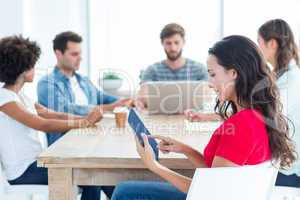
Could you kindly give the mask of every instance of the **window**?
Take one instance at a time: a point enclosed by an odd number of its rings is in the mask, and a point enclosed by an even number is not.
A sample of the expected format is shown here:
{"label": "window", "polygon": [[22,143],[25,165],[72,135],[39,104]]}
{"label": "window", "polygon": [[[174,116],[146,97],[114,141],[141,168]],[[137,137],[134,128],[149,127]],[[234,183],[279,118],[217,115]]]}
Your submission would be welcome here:
{"label": "window", "polygon": [[283,19],[288,22],[291,27],[296,39],[299,45],[300,33],[300,22],[299,18],[300,0],[284,0],[286,1],[266,0],[262,1],[258,0],[244,1],[230,0],[226,0],[224,7],[224,35],[239,34],[244,35],[251,38],[253,41],[257,41],[257,33],[258,29],[262,24],[271,19],[279,18]]}
{"label": "window", "polygon": [[183,55],[190,58],[205,64],[208,49],[214,42],[220,38],[220,0],[202,1],[188,0],[184,1],[180,0],[153,0],[149,1],[133,0],[124,1],[120,0],[90,0],[90,45],[91,67],[91,79],[96,82],[103,69],[112,68],[124,73],[128,81],[127,85],[138,85],[140,70],[144,69],[155,62],[165,59],[165,54],[161,46],[159,36],[160,32],[164,25],[173,22],[181,24],[186,29],[186,45],[184,49]]}
{"label": "window", "polygon": [[83,38],[82,48],[83,58],[80,70],[81,74],[88,74],[88,55],[87,48],[88,44],[87,29],[87,5],[86,1],[78,0],[49,0],[45,1],[29,0],[23,0],[22,10],[23,14],[18,21],[22,21],[22,32],[25,36],[37,41],[41,47],[42,53],[40,58],[36,66],[36,74],[33,84],[26,84],[25,93],[34,100],[37,100],[37,95],[36,88],[38,80],[44,75],[52,71],[56,63],[56,59],[52,47],[52,40],[54,39],[55,35],[61,32],[70,30],[79,33]]}
{"label": "window", "polygon": [[50,68],[52,69],[56,63],[56,59],[52,47],[52,40],[54,39],[55,35],[61,32],[70,30],[80,34],[83,38],[82,48],[83,54],[82,68],[80,69],[80,73],[87,74],[88,69],[87,65],[88,61],[87,48],[88,43],[87,34],[87,10],[86,8],[87,4],[85,1],[77,0],[52,0],[42,1],[30,0],[26,0],[24,3],[23,34],[28,37],[32,39],[37,41],[40,45],[42,50],[42,54],[40,59],[37,64],[37,68]]}

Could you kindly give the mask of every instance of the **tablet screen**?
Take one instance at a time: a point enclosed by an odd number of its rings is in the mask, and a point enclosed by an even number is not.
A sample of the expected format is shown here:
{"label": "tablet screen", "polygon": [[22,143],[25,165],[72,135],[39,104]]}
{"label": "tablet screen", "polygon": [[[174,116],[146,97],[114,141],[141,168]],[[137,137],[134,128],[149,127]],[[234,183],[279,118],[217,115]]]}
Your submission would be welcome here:
{"label": "tablet screen", "polygon": [[[139,141],[142,146],[144,146],[143,138],[142,137],[142,133],[147,134],[145,135],[150,135],[150,133],[148,130],[144,125],[144,124],[138,115],[134,110],[135,109],[130,109],[130,112],[128,118],[128,122],[131,127],[135,133],[138,138]],[[154,138],[148,138],[150,144],[155,154],[157,161],[158,159],[158,153],[159,151],[157,147],[158,144],[157,143]]]}

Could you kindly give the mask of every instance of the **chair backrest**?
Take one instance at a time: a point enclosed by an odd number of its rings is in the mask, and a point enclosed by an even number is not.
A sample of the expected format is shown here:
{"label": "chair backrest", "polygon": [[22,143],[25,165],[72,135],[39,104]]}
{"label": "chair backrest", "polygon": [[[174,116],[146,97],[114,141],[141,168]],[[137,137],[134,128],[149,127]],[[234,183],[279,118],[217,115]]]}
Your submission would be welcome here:
{"label": "chair backrest", "polygon": [[1,196],[4,192],[5,187],[8,185],[7,179],[6,178],[3,172],[2,165],[0,161],[0,198]]}
{"label": "chair backrest", "polygon": [[279,186],[275,186],[272,195],[272,200],[295,200],[300,199],[300,188],[293,187]]}
{"label": "chair backrest", "polygon": [[270,199],[273,188],[275,184],[275,180],[277,175],[278,170],[269,162],[262,164],[253,166],[233,167],[209,168],[200,168],[196,170],[191,186],[189,190],[187,200],[197,200],[201,199],[210,200],[218,200],[222,199],[239,200],[241,199],[246,200],[266,200]]}

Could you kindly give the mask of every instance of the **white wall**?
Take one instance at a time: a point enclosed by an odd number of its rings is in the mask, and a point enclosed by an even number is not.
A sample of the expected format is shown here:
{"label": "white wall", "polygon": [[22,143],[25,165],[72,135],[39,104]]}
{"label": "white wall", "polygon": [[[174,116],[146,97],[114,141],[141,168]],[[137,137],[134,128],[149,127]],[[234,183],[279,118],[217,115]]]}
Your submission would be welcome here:
{"label": "white wall", "polygon": [[92,70],[91,77],[95,82],[104,68],[111,68],[126,72],[129,79],[136,85],[139,81],[139,71],[156,62],[165,59],[165,54],[160,41],[159,34],[164,25],[172,22],[176,22],[182,25],[186,31],[186,45],[183,52],[184,56],[206,64],[207,50],[216,40],[220,39],[220,0],[203,1],[191,0],[125,0],[90,0],[90,18],[91,62]]}
{"label": "white wall", "polygon": [[68,30],[72,30],[82,35],[84,40],[83,45],[83,59],[81,72],[87,74],[88,62],[87,49],[87,30],[88,32],[87,23],[87,1],[77,0],[0,0],[0,22],[1,26],[0,33],[0,37],[18,34],[22,34],[25,36],[37,41],[41,45],[42,51],[42,55],[38,64],[37,67],[47,68],[55,65],[55,58],[52,49],[52,41],[57,33]]}
{"label": "white wall", "polygon": [[186,43],[183,55],[205,63],[207,55],[207,50],[218,40],[224,36],[235,34],[245,35],[255,41],[257,37],[257,29],[265,22],[270,19],[279,18],[283,18],[291,25],[296,39],[300,45],[300,18],[298,17],[300,8],[300,0],[250,0],[246,1],[230,0],[218,0],[204,1],[188,0],[184,1],[180,0],[125,0],[90,0],[90,33],[91,49],[90,53],[91,59],[91,78],[95,83],[102,71],[107,68],[111,68],[126,74],[134,85],[138,84],[140,70],[155,62],[165,58],[165,54],[159,40],[159,33],[164,25],[171,22],[177,22],[183,25],[187,32]]}
{"label": "white wall", "polygon": [[300,44],[300,20],[299,16],[300,6],[300,1],[298,0],[259,0],[244,1],[232,0],[226,0],[224,5],[225,5],[224,31],[225,35],[238,34],[244,35],[250,37],[253,41],[257,41],[257,33],[258,29],[262,24],[271,19],[280,18],[286,21],[290,25],[295,36],[295,39],[298,44]]}
{"label": "white wall", "polygon": [[87,11],[86,7],[87,1],[77,0],[25,0],[24,9],[24,26],[23,33],[27,36],[33,39],[38,41],[42,48],[42,55],[37,67],[45,68],[54,66],[56,62],[52,48],[52,40],[54,39],[55,35],[61,32],[69,30],[74,31],[81,35],[83,38],[83,59],[81,72],[87,73],[87,62],[88,58],[87,53],[87,45],[86,41],[87,35]]}
{"label": "white wall", "polygon": [[82,49],[83,57],[80,72],[87,75],[88,73],[88,65],[89,61],[88,52],[88,47],[87,8],[87,1],[83,0],[0,0],[0,22],[1,26],[0,33],[0,37],[18,34],[22,34],[25,36],[37,41],[40,44],[42,51],[41,57],[36,65],[36,72],[35,83],[26,85],[25,90],[29,96],[36,100],[36,83],[40,78],[43,75],[51,71],[56,63],[56,60],[52,48],[52,40],[54,39],[55,35],[63,31],[71,30],[76,32],[83,37]]}
{"label": "white wall", "polygon": [[[159,40],[159,33],[164,24],[171,22],[177,22],[183,25],[187,32],[187,40],[184,55],[205,63],[207,49],[220,37],[222,21],[224,21],[224,34],[242,34],[256,40],[257,29],[262,23],[271,18],[282,17],[290,23],[300,45],[300,20],[297,15],[300,9],[300,0],[287,0],[283,1],[266,0],[262,1],[258,0],[245,1],[231,0],[221,0],[203,1],[189,0],[185,1],[179,0],[125,0],[4,0],[0,0],[0,37],[15,34],[22,34],[38,41],[42,48],[42,54],[40,60],[37,64],[37,81],[41,73],[45,73],[55,65],[55,59],[52,48],[52,40],[57,33],[67,30],[72,30],[82,35],[84,40],[82,44],[83,48],[83,59],[80,72],[88,75],[90,70],[91,79],[96,82],[99,75],[99,71],[104,68],[116,68],[127,72],[137,84],[140,70],[155,62],[164,58],[164,53]],[[225,18],[221,21],[220,10],[220,2],[224,2],[224,14]]]}
{"label": "white wall", "polygon": [[0,37],[3,37],[8,35],[17,34],[21,34],[23,31],[23,0],[0,0],[0,22],[1,26],[0,31]]}

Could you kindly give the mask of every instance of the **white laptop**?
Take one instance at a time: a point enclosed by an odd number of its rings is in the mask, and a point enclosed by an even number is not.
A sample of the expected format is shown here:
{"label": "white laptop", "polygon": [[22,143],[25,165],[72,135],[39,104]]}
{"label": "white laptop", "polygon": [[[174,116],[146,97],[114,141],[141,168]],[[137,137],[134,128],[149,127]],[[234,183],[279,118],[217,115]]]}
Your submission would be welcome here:
{"label": "white laptop", "polygon": [[151,114],[179,114],[183,113],[187,109],[201,109],[204,101],[211,101],[213,95],[212,90],[208,86],[207,82],[201,81],[171,81],[173,82],[165,81],[161,81],[157,82],[148,82],[144,83],[143,87],[145,88],[146,96],[145,95],[147,105],[148,113]]}

